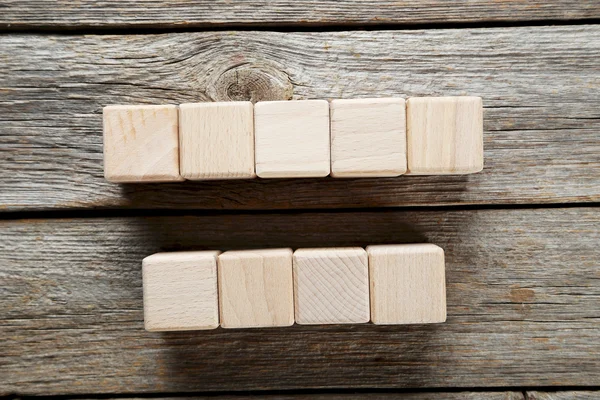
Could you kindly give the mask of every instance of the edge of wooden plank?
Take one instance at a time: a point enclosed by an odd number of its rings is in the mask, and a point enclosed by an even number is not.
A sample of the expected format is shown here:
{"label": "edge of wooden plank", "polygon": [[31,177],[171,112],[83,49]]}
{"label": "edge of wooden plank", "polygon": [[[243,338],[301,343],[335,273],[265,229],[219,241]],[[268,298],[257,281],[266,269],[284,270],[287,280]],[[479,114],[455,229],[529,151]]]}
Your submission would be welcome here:
{"label": "edge of wooden plank", "polygon": [[376,8],[368,1],[337,0],[295,1],[284,0],[267,3],[255,0],[233,5],[228,0],[203,1],[163,0],[145,1],[142,8],[134,1],[109,0],[100,4],[92,0],[73,2],[66,0],[59,0],[49,9],[43,0],[5,0],[0,19],[0,27],[6,30],[98,28],[212,28],[217,27],[226,28],[278,26],[301,27],[346,26],[396,24],[441,24],[485,22],[536,21],[560,21],[599,18],[600,8],[597,2],[566,0],[547,2],[539,0],[525,2],[517,0],[504,0],[500,6],[496,0],[456,0],[450,6],[442,0],[412,1],[399,2],[390,0],[379,1]]}

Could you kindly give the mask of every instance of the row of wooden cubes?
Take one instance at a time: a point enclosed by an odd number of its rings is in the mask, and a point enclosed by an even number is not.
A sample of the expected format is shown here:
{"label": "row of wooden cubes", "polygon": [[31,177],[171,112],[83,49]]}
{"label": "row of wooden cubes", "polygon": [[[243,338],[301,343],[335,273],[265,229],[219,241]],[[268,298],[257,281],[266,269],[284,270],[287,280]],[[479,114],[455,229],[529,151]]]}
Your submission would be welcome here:
{"label": "row of wooden cubes", "polygon": [[482,100],[478,97],[424,97],[407,99],[389,98],[337,100],[312,100],[259,102],[255,105],[249,102],[214,102],[153,106],[108,106],[103,109],[105,178],[113,182],[150,182],[191,180],[310,177],[391,177],[405,174],[463,174],[479,172],[483,167],[483,135]]}
{"label": "row of wooden cubes", "polygon": [[353,323],[400,324],[440,323],[446,321],[446,303],[444,253],[440,247],[430,244],[408,244],[404,245],[373,245],[365,249],[357,247],[309,249],[273,249],[218,252],[211,251],[159,253],[143,259],[144,327],[150,331],[197,330],[218,328],[244,328],[290,326],[294,324],[345,324]]}

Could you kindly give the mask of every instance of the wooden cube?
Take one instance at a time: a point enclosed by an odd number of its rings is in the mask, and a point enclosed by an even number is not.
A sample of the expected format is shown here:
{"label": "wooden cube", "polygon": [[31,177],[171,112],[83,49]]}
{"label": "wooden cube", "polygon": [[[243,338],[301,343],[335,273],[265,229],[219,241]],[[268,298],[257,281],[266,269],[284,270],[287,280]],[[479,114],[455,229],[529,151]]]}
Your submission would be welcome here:
{"label": "wooden cube", "polygon": [[294,278],[295,316],[297,324],[337,324],[360,323],[368,322],[370,317],[369,304],[369,286],[367,253],[361,248],[324,248],[320,249],[299,249],[294,254]]}
{"label": "wooden cube", "polygon": [[251,102],[222,102],[214,103],[197,103],[181,104],[179,110],[180,169],[182,177],[191,180],[218,179],[238,179],[255,177],[254,152],[254,135],[253,106]]}
{"label": "wooden cube", "polygon": [[326,100],[306,100],[302,101],[278,101],[260,102],[255,105],[255,138],[256,174],[262,178],[319,177],[326,177],[330,172],[329,106]]}
{"label": "wooden cube", "polygon": [[189,252],[158,253],[143,259],[143,277],[144,311],[145,328],[149,331],[168,331],[209,329],[218,328],[219,322],[217,284],[217,261],[218,251],[199,251]]}
{"label": "wooden cube", "polygon": [[103,112],[104,138],[104,177],[111,182],[154,182],[177,181],[183,180],[179,173],[179,154],[177,105],[140,105],[134,106],[116,105],[104,107]]}
{"label": "wooden cube", "polygon": [[380,245],[368,246],[366,250],[369,258],[371,319],[374,324],[408,324],[438,323],[446,321],[446,302],[444,250],[432,244],[407,244],[405,245]]}
{"label": "wooden cube", "polygon": [[420,175],[455,174],[465,174],[478,172],[483,169],[483,122],[482,99],[478,97],[424,97],[407,99],[407,132],[408,170],[407,174]]}
{"label": "wooden cube", "polygon": [[400,98],[379,98],[369,99],[332,100],[331,105],[331,176],[336,177],[394,177],[405,173],[407,168],[406,151],[406,111],[405,100]]}
{"label": "wooden cube", "polygon": [[218,279],[221,327],[226,328],[243,328],[289,326],[294,324],[293,284],[292,271],[292,249],[267,249],[265,250],[229,251],[221,254],[218,259]]}

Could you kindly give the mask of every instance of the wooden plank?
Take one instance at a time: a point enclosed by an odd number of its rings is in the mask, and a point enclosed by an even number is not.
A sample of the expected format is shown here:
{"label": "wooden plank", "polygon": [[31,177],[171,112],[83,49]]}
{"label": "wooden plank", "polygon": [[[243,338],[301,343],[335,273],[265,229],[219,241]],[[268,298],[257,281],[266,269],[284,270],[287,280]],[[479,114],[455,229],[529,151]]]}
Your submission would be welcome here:
{"label": "wooden plank", "polygon": [[[528,209],[461,211],[409,211],[216,214],[202,216],[33,220],[3,220],[0,224],[1,295],[0,300],[0,335],[3,339],[0,355],[0,394],[143,393],[236,390],[347,388],[432,388],[570,386],[587,385],[599,376],[600,308],[600,208]],[[297,326],[282,328],[166,333],[148,333],[143,328],[141,259],[158,251],[280,247],[356,246],[427,241],[443,247],[446,255],[448,319],[445,324],[404,326],[360,325]]]}
{"label": "wooden plank", "polygon": [[227,0],[168,0],[147,0],[143,2],[111,0],[100,3],[90,0],[84,0],[73,3],[67,0],[56,0],[50,9],[43,0],[4,0],[0,25],[3,29],[60,28],[100,27],[104,28],[125,27],[172,27],[177,28],[239,26],[322,26],[333,25],[453,23],[504,21],[572,20],[576,19],[597,18],[600,14],[600,6],[593,0],[563,0],[547,2],[535,0],[525,2],[517,0],[503,0],[500,4],[493,0],[456,0],[450,6],[442,0],[408,1],[379,0],[374,7],[369,0],[304,0],[296,1],[284,0],[270,1],[252,0],[233,4]]}
{"label": "wooden plank", "polygon": [[[0,120],[2,124],[0,168],[0,207],[7,210],[89,207],[232,209],[267,209],[459,204],[554,203],[600,201],[600,114],[600,68],[600,25],[583,26],[407,31],[326,32],[322,33],[224,32],[121,36],[0,36],[0,59],[5,67],[0,74]],[[106,104],[177,103],[211,100],[267,100],[293,98],[344,98],[441,95],[478,95],[484,99],[484,126],[485,170],[471,176],[342,179],[326,178],[115,185],[103,180],[101,108]]]}
{"label": "wooden plank", "polygon": [[529,400],[589,400],[600,399],[600,391],[564,391],[550,392],[530,391],[526,392]]}

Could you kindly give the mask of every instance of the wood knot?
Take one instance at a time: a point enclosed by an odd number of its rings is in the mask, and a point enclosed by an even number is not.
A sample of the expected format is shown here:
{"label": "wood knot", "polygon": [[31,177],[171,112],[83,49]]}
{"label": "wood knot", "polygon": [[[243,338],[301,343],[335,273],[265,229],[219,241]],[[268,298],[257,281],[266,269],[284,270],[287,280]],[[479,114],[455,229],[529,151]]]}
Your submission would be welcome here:
{"label": "wood knot", "polygon": [[287,74],[268,64],[254,63],[246,63],[229,68],[217,75],[211,84],[207,88],[208,95],[215,101],[249,101],[256,102],[261,101],[288,100],[292,98],[293,92],[293,86]]}
{"label": "wood knot", "polygon": [[532,302],[535,297],[535,291],[531,289],[525,288],[512,288],[509,296],[512,303],[523,303]]}

